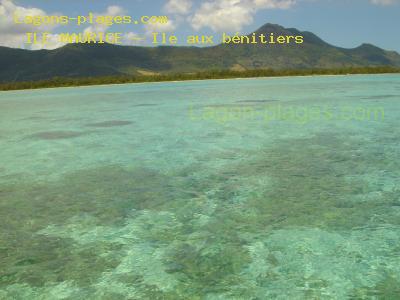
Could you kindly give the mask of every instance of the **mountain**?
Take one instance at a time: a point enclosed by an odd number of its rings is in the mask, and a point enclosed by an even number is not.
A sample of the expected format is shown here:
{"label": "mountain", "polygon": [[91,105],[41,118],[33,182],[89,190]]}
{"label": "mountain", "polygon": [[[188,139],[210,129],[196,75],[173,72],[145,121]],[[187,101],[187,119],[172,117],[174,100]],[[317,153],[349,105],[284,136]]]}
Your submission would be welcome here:
{"label": "mountain", "polygon": [[122,75],[148,75],[173,72],[191,73],[200,71],[229,69],[236,70],[259,69],[297,69],[359,67],[387,66],[400,67],[400,56],[397,52],[384,50],[369,44],[365,44],[353,49],[346,49],[330,45],[312,33],[291,28],[286,28],[273,24],[266,24],[253,33],[258,35],[262,33],[266,35],[273,33],[277,35],[302,35],[304,39],[304,44],[276,44],[272,45],[256,44],[221,44],[209,47],[178,47],[168,46],[152,47],[122,46],[107,44],[70,44],[54,50],[43,50],[33,51],[0,47],[0,82],[27,81],[46,79],[57,77],[80,77]]}

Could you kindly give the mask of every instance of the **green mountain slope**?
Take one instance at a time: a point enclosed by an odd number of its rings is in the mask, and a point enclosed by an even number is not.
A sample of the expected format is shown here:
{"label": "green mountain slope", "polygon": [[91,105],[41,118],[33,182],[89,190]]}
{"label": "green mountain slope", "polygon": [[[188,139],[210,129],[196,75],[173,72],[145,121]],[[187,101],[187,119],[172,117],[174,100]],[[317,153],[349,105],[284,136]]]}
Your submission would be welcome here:
{"label": "green mountain slope", "polygon": [[221,44],[216,46],[203,48],[193,47],[146,47],[86,44],[71,44],[55,50],[47,50],[33,51],[0,47],[0,82],[6,82],[49,79],[55,77],[79,77],[146,74],[179,72],[187,73],[211,70],[221,70],[230,69],[234,70],[263,69],[296,69],[389,66],[400,67],[400,57],[398,53],[384,50],[369,44],[365,44],[353,49],[346,49],[333,46],[325,42],[310,32],[302,32],[292,28],[286,28],[272,24],[266,24],[255,32],[256,34],[295,35],[304,35],[304,44],[265,45],[261,44],[239,44],[233,45]]}

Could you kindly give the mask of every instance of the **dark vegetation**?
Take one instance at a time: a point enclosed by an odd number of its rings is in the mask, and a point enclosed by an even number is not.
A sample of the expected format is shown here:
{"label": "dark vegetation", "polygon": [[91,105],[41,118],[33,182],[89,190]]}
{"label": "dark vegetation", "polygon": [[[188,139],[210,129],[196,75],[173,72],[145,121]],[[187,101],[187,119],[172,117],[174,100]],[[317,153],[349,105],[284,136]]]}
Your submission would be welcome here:
{"label": "dark vegetation", "polygon": [[135,83],[152,82],[175,81],[195,80],[218,79],[244,78],[263,77],[296,76],[325,75],[371,74],[400,73],[400,68],[383,66],[381,67],[362,67],[331,69],[316,69],[294,70],[283,70],[263,69],[240,71],[225,70],[217,71],[219,70],[194,73],[176,73],[146,76],[145,75],[127,76],[113,76],[77,78],[69,78],[57,77],[47,80],[16,82],[0,84],[0,90],[4,91],[11,90],[48,88],[61,87],[84,86],[108,84],[118,84]]}

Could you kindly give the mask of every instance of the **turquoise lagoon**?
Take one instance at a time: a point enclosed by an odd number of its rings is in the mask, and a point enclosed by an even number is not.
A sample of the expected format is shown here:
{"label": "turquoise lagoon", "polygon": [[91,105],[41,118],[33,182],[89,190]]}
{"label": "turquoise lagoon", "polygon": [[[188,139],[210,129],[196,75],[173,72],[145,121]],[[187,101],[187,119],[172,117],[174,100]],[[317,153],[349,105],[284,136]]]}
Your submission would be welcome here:
{"label": "turquoise lagoon", "polygon": [[0,299],[400,299],[400,75],[361,76],[269,78],[121,85],[6,92],[0,93]]}

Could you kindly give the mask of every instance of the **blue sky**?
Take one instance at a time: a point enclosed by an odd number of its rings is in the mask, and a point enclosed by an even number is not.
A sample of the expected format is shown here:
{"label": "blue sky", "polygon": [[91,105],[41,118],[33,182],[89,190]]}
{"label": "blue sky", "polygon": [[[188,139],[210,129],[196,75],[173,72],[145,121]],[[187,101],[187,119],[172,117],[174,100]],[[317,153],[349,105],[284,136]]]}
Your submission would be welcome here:
{"label": "blue sky", "polygon": [[[17,28],[15,24],[10,24],[10,13],[15,10],[51,15],[58,13],[73,16],[86,14],[90,11],[99,14],[105,14],[112,11],[116,14],[129,15],[136,17],[143,15],[168,15],[172,21],[171,25],[156,31],[169,31],[180,36],[192,33],[212,34],[217,35],[223,32],[233,32],[248,33],[253,31],[267,22],[279,24],[285,27],[292,27],[313,32],[329,43],[339,46],[349,48],[358,46],[363,43],[371,43],[385,49],[400,51],[400,40],[399,36],[400,20],[400,0],[203,0],[103,0],[69,1],[61,0],[0,0],[0,44],[15,47],[24,47],[21,42],[25,28]],[[154,29],[142,25],[132,26],[117,25],[109,28],[101,28],[110,31],[120,31],[139,36],[144,36]],[[82,30],[72,26],[39,29],[55,33]]]}

